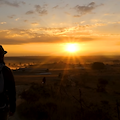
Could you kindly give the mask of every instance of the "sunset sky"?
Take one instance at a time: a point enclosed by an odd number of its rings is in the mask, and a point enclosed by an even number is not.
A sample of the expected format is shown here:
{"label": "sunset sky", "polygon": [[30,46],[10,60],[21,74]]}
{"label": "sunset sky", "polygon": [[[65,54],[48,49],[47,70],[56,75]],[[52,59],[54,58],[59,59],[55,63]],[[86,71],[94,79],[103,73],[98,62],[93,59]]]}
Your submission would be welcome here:
{"label": "sunset sky", "polygon": [[7,56],[23,56],[56,55],[67,55],[68,53],[65,48],[67,43],[76,43],[79,49],[75,54],[80,55],[120,55],[120,0],[93,0],[95,1],[89,0],[0,0],[0,43],[8,53]]}

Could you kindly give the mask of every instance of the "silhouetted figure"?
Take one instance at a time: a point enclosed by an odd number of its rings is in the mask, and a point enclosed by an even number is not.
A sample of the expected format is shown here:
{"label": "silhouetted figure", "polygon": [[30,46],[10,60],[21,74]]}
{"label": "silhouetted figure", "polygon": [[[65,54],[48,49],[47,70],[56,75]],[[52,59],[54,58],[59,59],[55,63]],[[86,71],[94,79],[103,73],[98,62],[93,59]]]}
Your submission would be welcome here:
{"label": "silhouetted figure", "polygon": [[58,77],[61,78],[62,77],[62,73],[59,73]]}
{"label": "silhouetted figure", "polygon": [[15,83],[13,75],[10,69],[11,68],[7,68],[9,67],[5,66],[4,60],[4,56],[7,52],[6,50],[5,52],[3,48],[0,44],[0,120],[6,120],[8,119],[8,115],[11,116],[14,114],[16,107],[16,96]]}
{"label": "silhouetted figure", "polygon": [[44,77],[42,81],[43,86],[46,82],[46,77]]}

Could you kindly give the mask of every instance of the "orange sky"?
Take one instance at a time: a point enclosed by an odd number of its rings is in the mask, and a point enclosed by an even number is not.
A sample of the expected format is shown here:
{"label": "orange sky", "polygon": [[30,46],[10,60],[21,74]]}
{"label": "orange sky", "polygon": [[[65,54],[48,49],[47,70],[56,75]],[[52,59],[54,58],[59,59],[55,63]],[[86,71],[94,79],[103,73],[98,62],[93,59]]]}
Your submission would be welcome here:
{"label": "orange sky", "polygon": [[17,0],[19,1],[11,0],[0,0],[0,17],[1,15],[0,24],[0,43],[8,53],[7,56],[23,56],[56,55],[66,55],[69,53],[65,49],[66,43],[78,43],[79,50],[75,53],[78,55],[120,55],[120,32],[119,34],[120,28],[120,17],[119,13],[120,1],[118,0],[94,0],[94,2],[88,0],[84,1],[74,0],[65,0],[67,1],[59,0],[53,0],[49,1],[47,0],[41,1],[37,0],[31,1],[33,0],[23,0],[25,1]]}

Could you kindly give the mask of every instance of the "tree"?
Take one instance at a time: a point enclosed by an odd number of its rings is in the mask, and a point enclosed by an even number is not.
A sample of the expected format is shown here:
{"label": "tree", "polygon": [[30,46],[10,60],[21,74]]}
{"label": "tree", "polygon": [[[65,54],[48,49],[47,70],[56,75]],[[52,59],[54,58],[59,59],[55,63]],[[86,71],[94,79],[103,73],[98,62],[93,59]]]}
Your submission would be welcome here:
{"label": "tree", "polygon": [[105,64],[102,62],[94,62],[92,65],[92,69],[97,70],[101,70],[105,68]]}

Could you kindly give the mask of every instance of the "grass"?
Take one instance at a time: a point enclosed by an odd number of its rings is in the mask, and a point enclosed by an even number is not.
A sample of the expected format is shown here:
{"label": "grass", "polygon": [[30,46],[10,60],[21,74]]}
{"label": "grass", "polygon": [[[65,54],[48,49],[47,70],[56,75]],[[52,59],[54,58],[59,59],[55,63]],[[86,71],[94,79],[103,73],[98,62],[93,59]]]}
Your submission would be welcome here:
{"label": "grass", "polygon": [[[44,86],[36,84],[33,84],[27,91],[23,91],[20,97],[26,101],[24,102],[18,106],[18,111],[20,115],[26,119],[31,120],[111,120],[111,116],[99,106],[95,105],[87,106],[86,107],[84,101],[81,97],[81,95],[77,99],[76,97],[69,94],[64,90],[67,89],[62,86],[54,87],[47,85]],[[80,94],[82,93],[78,93]]]}
{"label": "grass", "polygon": [[[31,85],[30,89],[29,89],[21,94],[21,98],[25,100],[22,104],[20,104],[18,108],[17,108],[21,117],[30,120],[110,120],[115,119],[113,120],[118,120],[117,116],[117,111],[116,100],[120,100],[120,92],[119,85],[120,87],[120,82],[119,80],[120,76],[117,72],[117,74],[112,71],[106,70],[102,72],[99,73],[99,71],[94,71],[90,69],[84,70],[73,70],[75,69],[67,71],[69,70],[63,72],[63,70],[51,70],[52,74],[53,75],[45,75],[47,76],[40,75],[36,75],[35,72],[31,73],[15,73],[16,82],[19,86],[19,84],[24,84]],[[43,77],[47,77],[47,81],[45,86],[40,85],[41,81],[42,81]],[[59,73],[64,73],[64,76],[60,77],[58,77]],[[71,75],[71,80],[67,80],[67,75]],[[80,95],[79,89],[81,90],[81,94]]]}

